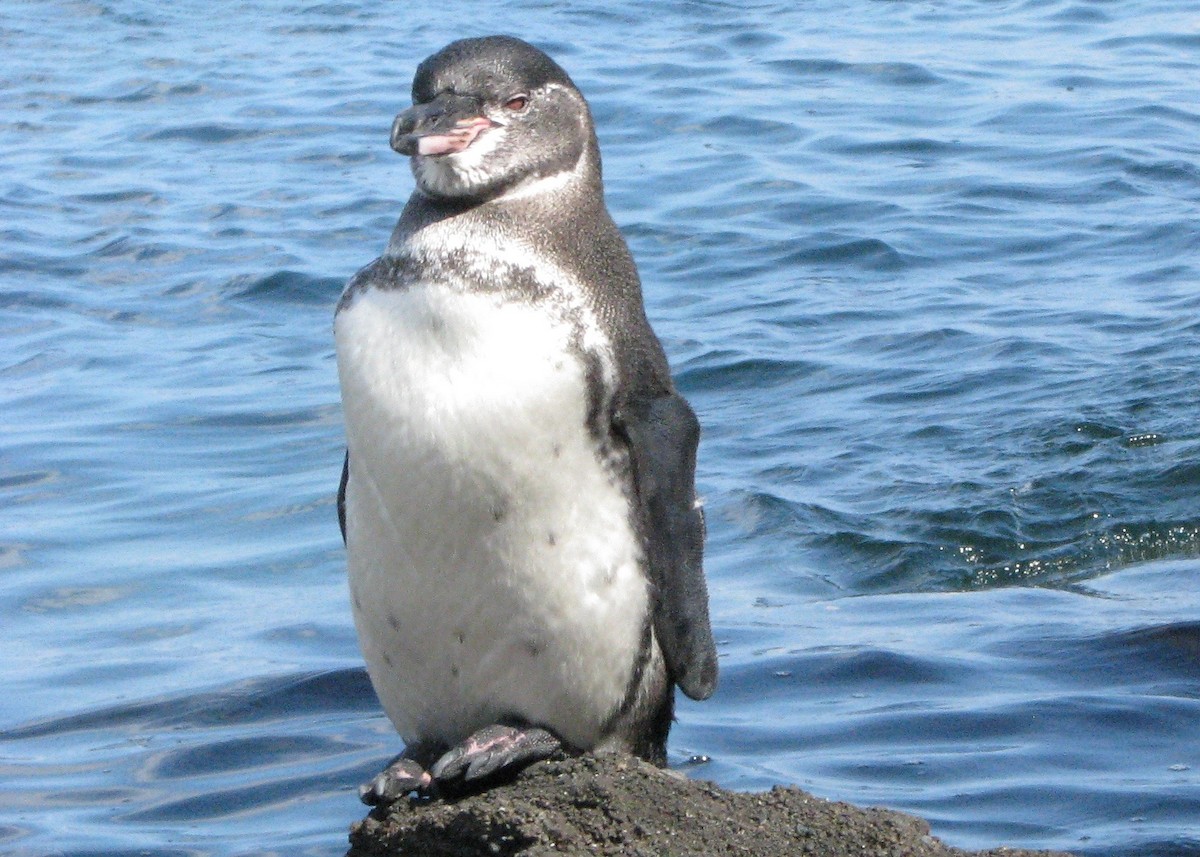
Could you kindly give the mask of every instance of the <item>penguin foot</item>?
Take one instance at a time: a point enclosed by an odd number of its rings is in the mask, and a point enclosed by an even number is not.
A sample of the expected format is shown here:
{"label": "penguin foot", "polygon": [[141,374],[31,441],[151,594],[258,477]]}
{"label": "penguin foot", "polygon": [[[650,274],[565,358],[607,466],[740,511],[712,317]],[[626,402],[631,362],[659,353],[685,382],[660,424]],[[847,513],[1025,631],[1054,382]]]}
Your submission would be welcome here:
{"label": "penguin foot", "polygon": [[533,763],[550,757],[562,747],[561,741],[547,730],[536,727],[521,728],[497,724],[478,730],[463,742],[443,755],[429,771],[438,788],[451,790],[478,783],[492,776],[504,772],[513,773]]}
{"label": "penguin foot", "polygon": [[[460,744],[439,756],[437,745],[416,744],[408,748],[370,781],[359,788],[360,801],[369,806],[388,806],[411,793],[457,795],[482,785],[491,777],[505,773],[515,773],[533,763],[550,757],[562,748],[562,742],[548,730],[536,727],[519,727],[498,724],[479,729]],[[437,760],[430,768],[431,759]]]}
{"label": "penguin foot", "polygon": [[430,774],[420,763],[402,754],[393,760],[377,775],[370,781],[359,788],[360,801],[369,806],[384,806],[396,802],[411,792],[428,790],[432,784],[433,780]]}

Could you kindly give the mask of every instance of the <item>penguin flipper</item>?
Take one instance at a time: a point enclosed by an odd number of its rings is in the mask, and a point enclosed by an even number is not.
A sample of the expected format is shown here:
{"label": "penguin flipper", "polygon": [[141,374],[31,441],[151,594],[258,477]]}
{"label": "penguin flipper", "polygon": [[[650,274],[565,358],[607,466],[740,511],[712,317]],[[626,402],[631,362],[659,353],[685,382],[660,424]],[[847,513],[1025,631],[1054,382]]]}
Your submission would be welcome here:
{"label": "penguin flipper", "polygon": [[700,428],[692,409],[682,397],[671,393],[636,405],[618,417],[619,428],[629,441],[635,487],[641,505],[649,571],[656,593],[654,629],[671,676],[687,696],[697,700],[708,698],[716,688],[718,667],[708,611],[708,598],[702,563],[705,529],[702,511],[696,499],[694,485],[695,464]]}
{"label": "penguin flipper", "polygon": [[337,511],[339,524],[344,545],[346,541],[346,493],[349,477],[349,456],[347,451],[344,458],[344,463],[337,496]]}
{"label": "penguin flipper", "polygon": [[[373,285],[393,285],[395,281],[395,264],[382,257],[376,259],[356,272],[344,289],[335,311],[335,315],[354,301],[358,294]],[[347,449],[337,496],[337,508],[339,524],[344,545],[346,541],[346,510],[345,503],[346,491],[349,478],[349,454]]]}

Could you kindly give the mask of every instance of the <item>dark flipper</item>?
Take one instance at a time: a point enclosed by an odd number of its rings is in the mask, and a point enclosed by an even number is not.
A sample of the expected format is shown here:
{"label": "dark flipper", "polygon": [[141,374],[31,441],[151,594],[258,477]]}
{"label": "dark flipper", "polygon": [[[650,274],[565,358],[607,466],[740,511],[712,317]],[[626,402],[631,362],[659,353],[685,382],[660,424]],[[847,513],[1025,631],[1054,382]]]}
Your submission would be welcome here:
{"label": "dark flipper", "polygon": [[345,504],[346,492],[349,478],[348,455],[348,450],[344,459],[344,463],[337,496],[337,511],[339,524],[344,544],[346,540],[346,511]]}
{"label": "dark flipper", "polygon": [[707,591],[702,566],[704,523],[694,492],[695,457],[699,439],[699,424],[688,403],[679,395],[666,395],[635,405],[618,417],[618,428],[629,439],[636,491],[642,508],[650,574],[657,593],[654,628],[672,678],[688,696],[696,700],[708,698],[715,689],[717,677],[716,651],[709,620]]}

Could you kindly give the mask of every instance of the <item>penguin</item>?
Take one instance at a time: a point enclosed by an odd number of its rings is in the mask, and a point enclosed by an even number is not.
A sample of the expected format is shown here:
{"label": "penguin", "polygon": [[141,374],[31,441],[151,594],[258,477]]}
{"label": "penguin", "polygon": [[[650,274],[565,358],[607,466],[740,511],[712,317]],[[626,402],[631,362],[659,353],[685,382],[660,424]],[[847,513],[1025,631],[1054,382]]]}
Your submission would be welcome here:
{"label": "penguin", "polygon": [[676,686],[697,701],[714,693],[718,671],[702,562],[705,523],[694,485],[699,421],[673,384],[664,350],[647,321],[635,263],[604,202],[599,148],[589,107],[568,74],[543,51],[510,36],[456,40],[418,65],[412,85],[412,106],[395,117],[390,148],[410,158],[416,185],[382,255],[350,279],[335,309],[334,334],[346,434],[346,455],[337,499],[355,625],[372,685],[405,744],[404,752],[359,791],[364,803],[386,804],[414,791],[446,794],[485,785],[556,753],[624,751],[664,767]]}

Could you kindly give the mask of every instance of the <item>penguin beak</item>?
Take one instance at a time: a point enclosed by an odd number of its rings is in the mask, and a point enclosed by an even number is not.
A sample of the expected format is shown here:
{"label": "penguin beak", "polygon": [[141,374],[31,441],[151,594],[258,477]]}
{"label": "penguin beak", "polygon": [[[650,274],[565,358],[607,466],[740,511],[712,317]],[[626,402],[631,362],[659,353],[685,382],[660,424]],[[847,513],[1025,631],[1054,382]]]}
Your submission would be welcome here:
{"label": "penguin beak", "polygon": [[430,102],[415,105],[397,115],[392,128],[390,141],[391,149],[403,155],[443,155],[464,151],[481,132],[495,124],[484,115],[482,101],[475,97],[443,93]]}

